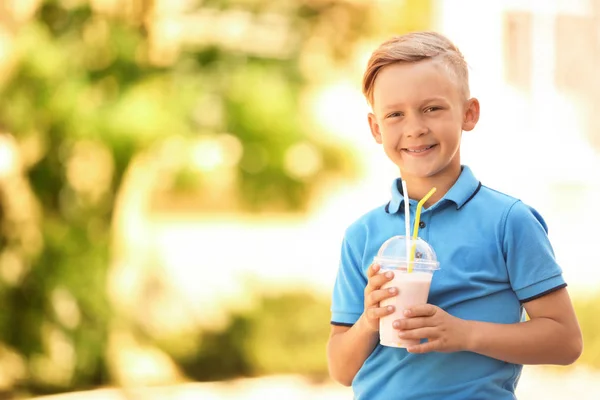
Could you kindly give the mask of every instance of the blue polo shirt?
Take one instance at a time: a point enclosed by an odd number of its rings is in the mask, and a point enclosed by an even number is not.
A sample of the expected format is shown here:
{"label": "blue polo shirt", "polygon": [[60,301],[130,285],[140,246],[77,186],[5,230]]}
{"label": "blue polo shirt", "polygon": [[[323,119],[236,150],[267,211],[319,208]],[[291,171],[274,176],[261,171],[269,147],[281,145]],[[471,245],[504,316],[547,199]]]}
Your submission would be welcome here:
{"label": "blue polo shirt", "polygon": [[[440,269],[434,273],[428,302],[440,307],[452,315],[464,319],[506,324],[521,322],[524,315],[522,304],[566,286],[549,241],[545,222],[536,211],[519,200],[481,185],[468,167],[463,166],[459,179],[440,201],[422,212],[419,236],[433,246],[440,263]],[[501,361],[471,352],[411,354],[404,349],[377,345],[355,377],[352,383],[355,399],[381,400],[404,399],[512,399],[523,366]],[[332,296],[332,324],[351,326],[358,320],[364,309],[364,289],[367,282],[366,272],[381,245],[390,237],[404,234],[404,207],[400,178],[392,184],[392,197],[390,202],[363,215],[346,230],[341,252],[341,260]],[[410,215],[413,222],[417,203],[410,199]]]}

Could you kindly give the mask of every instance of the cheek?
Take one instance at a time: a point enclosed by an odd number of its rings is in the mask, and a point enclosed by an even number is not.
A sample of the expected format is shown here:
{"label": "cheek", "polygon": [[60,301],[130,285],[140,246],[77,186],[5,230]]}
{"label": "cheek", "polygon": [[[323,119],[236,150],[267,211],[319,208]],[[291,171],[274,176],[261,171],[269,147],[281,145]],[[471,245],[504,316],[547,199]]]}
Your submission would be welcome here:
{"label": "cheek", "polygon": [[387,132],[386,133],[382,135],[382,142],[381,144],[385,152],[389,157],[393,157],[397,152],[398,144],[399,146],[397,136],[394,135]]}
{"label": "cheek", "polygon": [[396,136],[391,135],[387,134],[389,135],[384,135],[382,138],[382,143],[384,148],[391,149],[395,149],[398,145],[398,140]]}
{"label": "cheek", "polygon": [[432,131],[440,133],[440,138],[444,138],[448,143],[460,142],[461,137],[462,133],[462,125],[458,124],[454,120],[450,121],[443,121],[439,120],[441,121],[436,121],[436,125],[432,125]]}
{"label": "cheek", "polygon": [[400,133],[401,131],[400,127],[396,124],[388,124],[384,126],[382,126],[382,131],[381,129],[383,143],[396,143],[399,139],[401,135]]}
{"label": "cheek", "polygon": [[430,122],[430,127],[435,130],[444,132],[448,131],[452,131],[462,126],[453,116],[449,115],[448,116],[432,119]]}

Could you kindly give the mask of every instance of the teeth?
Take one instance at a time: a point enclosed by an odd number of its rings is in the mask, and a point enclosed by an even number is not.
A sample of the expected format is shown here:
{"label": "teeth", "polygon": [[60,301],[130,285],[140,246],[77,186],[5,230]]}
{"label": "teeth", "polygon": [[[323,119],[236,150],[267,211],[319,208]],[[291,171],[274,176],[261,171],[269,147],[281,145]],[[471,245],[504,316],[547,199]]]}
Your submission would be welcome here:
{"label": "teeth", "polygon": [[420,153],[425,151],[428,150],[434,146],[429,146],[429,147],[417,150],[415,150],[407,149],[407,151],[415,153]]}

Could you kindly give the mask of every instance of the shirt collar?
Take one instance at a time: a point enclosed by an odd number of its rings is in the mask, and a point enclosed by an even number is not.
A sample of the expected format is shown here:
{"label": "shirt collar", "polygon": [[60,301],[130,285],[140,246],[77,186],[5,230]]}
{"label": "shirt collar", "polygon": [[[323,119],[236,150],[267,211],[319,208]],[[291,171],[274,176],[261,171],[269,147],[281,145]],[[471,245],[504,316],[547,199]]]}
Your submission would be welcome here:
{"label": "shirt collar", "polygon": [[[449,201],[455,203],[458,211],[475,196],[481,187],[481,183],[477,180],[468,166],[462,166],[461,174],[456,182],[438,203],[439,204]],[[402,190],[402,181],[400,177],[394,180],[391,189],[392,198],[386,207],[386,213],[393,214],[404,210],[404,200]]]}

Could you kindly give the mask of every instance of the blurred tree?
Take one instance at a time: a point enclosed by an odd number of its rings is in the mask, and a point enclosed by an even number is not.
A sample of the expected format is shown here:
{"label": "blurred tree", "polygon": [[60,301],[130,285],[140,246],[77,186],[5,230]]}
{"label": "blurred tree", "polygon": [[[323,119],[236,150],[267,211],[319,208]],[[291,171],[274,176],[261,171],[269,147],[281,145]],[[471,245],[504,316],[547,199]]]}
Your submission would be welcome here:
{"label": "blurred tree", "polygon": [[242,376],[248,377],[275,374],[300,374],[318,381],[324,381],[328,376],[328,370],[324,352],[324,346],[329,335],[329,297],[319,296],[306,292],[290,292],[276,295],[266,295],[259,299],[256,308],[242,313],[233,313],[228,324],[220,329],[207,330],[197,335],[190,335],[158,341],[161,348],[167,350],[190,378],[201,381],[230,379]]}
{"label": "blurred tree", "polygon": [[25,372],[17,384],[33,392],[49,392],[103,384],[108,380],[104,357],[110,313],[105,292],[108,257],[109,228],[114,196],[132,154],[156,135],[151,120],[148,127],[124,126],[117,120],[137,105],[129,97],[141,86],[153,82],[154,76],[167,80],[164,70],[138,61],[139,49],[144,43],[143,29],[122,18],[111,18],[93,13],[88,5],[65,6],[68,2],[47,1],[40,5],[33,19],[14,29],[14,63],[0,90],[0,120],[18,140],[29,182],[42,210],[37,228],[40,242],[36,255],[26,251],[32,244],[10,238],[19,237],[16,232],[27,227],[21,223],[8,225],[10,215],[2,220],[2,254],[14,254],[26,271],[17,282],[0,282],[0,296],[4,307],[0,337],[4,345],[20,354],[25,361]]}
{"label": "blurred tree", "polygon": [[[157,0],[69,1],[50,0],[3,3],[1,40],[12,36],[12,52],[1,66],[5,72],[0,83],[0,121],[17,140],[25,177],[37,201],[25,201],[27,190],[18,192],[0,180],[0,259],[3,263],[0,278],[0,372],[21,365],[21,371],[10,384],[34,392],[53,392],[109,383],[105,352],[112,311],[106,297],[106,277],[110,256],[110,227],[115,198],[133,154],[160,146],[177,137],[183,154],[165,153],[174,167],[161,188],[168,193],[194,192],[204,210],[218,209],[222,203],[235,210],[303,210],[315,185],[328,173],[348,174],[352,168],[343,143],[332,143],[317,131],[309,131],[309,116],[300,101],[305,86],[331,75],[355,53],[355,45],[365,36],[381,33],[371,2],[335,0],[251,0],[170,2]],[[419,15],[429,2],[408,1],[392,9],[406,11],[405,15]],[[214,182],[223,182],[234,203],[212,195]],[[16,279],[8,266],[20,266]],[[21,207],[18,215],[11,203]]]}

